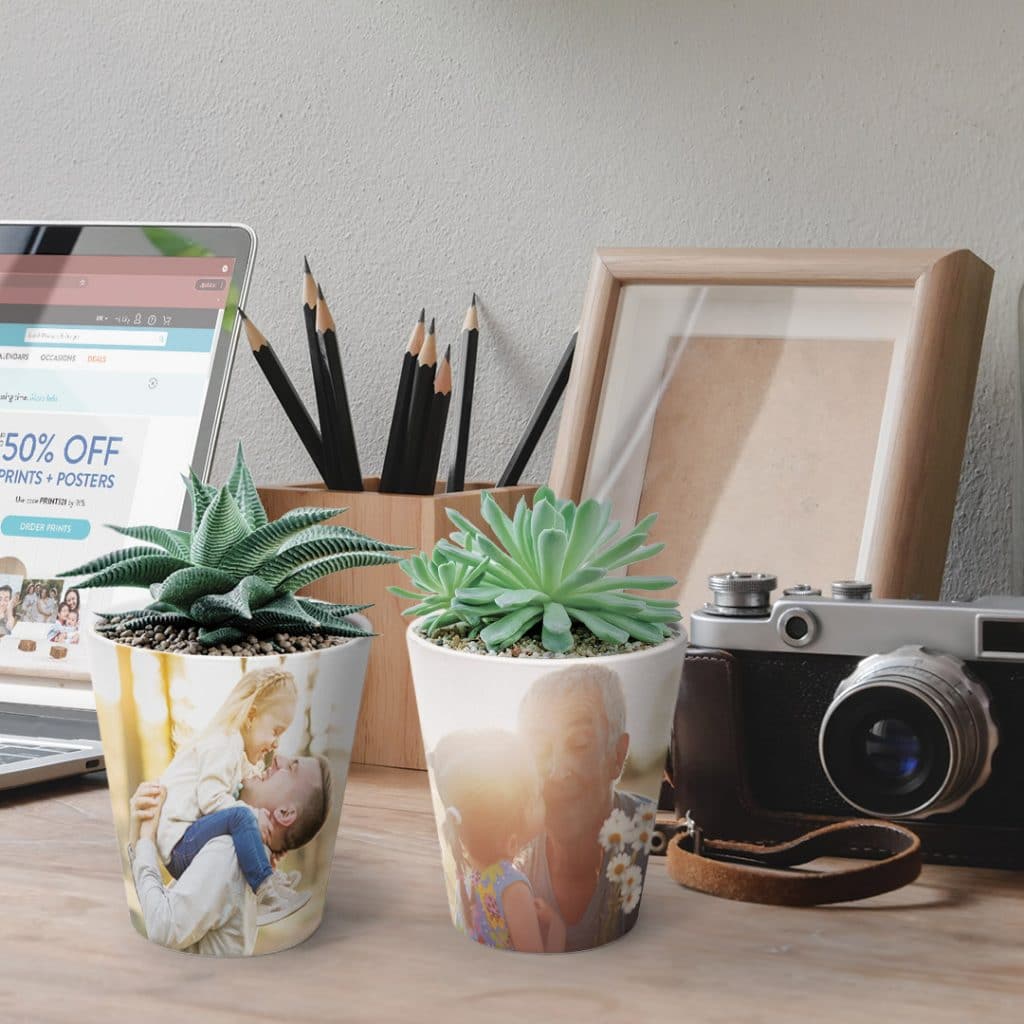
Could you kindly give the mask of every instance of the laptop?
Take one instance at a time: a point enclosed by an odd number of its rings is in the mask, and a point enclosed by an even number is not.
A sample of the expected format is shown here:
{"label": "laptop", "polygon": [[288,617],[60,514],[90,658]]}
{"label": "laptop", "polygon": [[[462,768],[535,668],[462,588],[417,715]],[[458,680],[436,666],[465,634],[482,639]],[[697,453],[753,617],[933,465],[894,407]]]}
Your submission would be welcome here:
{"label": "laptop", "polygon": [[83,636],[98,612],[138,592],[80,590],[57,574],[126,545],[125,538],[104,526],[108,523],[188,528],[188,507],[181,474],[190,466],[202,480],[208,479],[239,326],[237,312],[247,290],[255,247],[253,231],[242,225],[0,222],[0,790],[104,768]]}
{"label": "laptop", "polygon": [[0,703],[0,790],[75,775],[103,770],[104,763],[95,711],[57,708],[40,705]]}

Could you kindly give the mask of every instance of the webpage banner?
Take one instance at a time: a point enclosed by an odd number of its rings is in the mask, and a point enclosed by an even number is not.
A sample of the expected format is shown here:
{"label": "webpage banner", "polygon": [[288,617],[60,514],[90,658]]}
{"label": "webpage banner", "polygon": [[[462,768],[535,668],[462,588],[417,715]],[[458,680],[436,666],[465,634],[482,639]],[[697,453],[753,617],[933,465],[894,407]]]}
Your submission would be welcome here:
{"label": "webpage banner", "polygon": [[196,446],[232,261],[135,258],[127,269],[125,257],[66,257],[59,275],[44,263],[53,257],[20,257],[13,273],[0,255],[0,677],[88,678],[82,635],[96,611],[133,601],[140,607],[151,599],[143,592],[78,589],[58,575],[119,548],[138,544],[108,527],[148,523],[177,528],[185,496],[181,475],[187,473]]}
{"label": "webpage banner", "polygon": [[0,631],[10,630],[0,644],[15,661],[27,662],[26,655],[56,659],[77,654],[83,611],[80,592],[69,588],[55,574],[112,549],[105,523],[117,523],[132,503],[146,438],[146,422],[126,417],[87,417],[62,414],[4,413],[4,425],[19,429],[0,429],[0,536],[3,544],[5,572],[0,573]]}

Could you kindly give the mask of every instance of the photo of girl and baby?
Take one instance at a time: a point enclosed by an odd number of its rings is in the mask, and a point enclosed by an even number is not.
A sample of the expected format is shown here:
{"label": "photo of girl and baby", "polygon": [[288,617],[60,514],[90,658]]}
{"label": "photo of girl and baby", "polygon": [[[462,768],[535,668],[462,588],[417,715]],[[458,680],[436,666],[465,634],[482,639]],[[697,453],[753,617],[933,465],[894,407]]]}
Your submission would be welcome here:
{"label": "photo of girl and baby", "polygon": [[645,871],[654,833],[656,801],[667,741],[664,724],[631,719],[619,673],[597,663],[575,665],[542,673],[521,694],[507,693],[491,713],[495,728],[468,727],[445,732],[427,751],[452,916],[455,926],[483,945],[533,952],[566,952],[597,946],[627,933],[636,921]]}
{"label": "photo of girl and baby", "polygon": [[[178,693],[173,680],[137,678],[117,693],[120,719],[129,722],[129,778],[111,778],[112,789],[125,793],[125,813],[118,816],[127,870],[136,899],[132,908],[136,925],[149,939],[177,950],[216,955],[247,955],[257,951],[261,930],[273,926],[275,944],[293,933],[297,942],[315,925],[310,898],[326,886],[340,809],[342,780],[333,778],[328,753],[347,767],[347,753],[329,750],[338,731],[333,719],[355,711],[332,702],[329,683],[315,690],[316,671],[305,680],[279,663],[244,672],[212,711],[192,706],[195,691]],[[98,708],[103,715],[109,695],[97,686]]]}

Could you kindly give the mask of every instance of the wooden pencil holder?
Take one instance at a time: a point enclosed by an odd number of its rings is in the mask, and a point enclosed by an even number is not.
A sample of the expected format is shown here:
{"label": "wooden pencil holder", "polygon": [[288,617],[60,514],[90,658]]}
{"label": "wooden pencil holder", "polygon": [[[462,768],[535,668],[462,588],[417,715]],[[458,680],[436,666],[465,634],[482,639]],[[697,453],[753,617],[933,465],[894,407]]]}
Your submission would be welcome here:
{"label": "wooden pencil holder", "polygon": [[[388,592],[388,585],[410,585],[400,567],[393,564],[340,573],[316,582],[302,593],[332,602],[374,605],[367,613],[379,637],[373,641],[352,756],[353,762],[394,767],[422,769],[426,768],[404,633],[410,620],[401,614],[411,603]],[[471,482],[460,492],[419,495],[380,493],[378,477],[367,477],[362,492],[328,491],[323,484],[300,484],[258,488],[270,519],[275,519],[294,507],[312,506],[348,508],[345,514],[333,522],[382,540],[428,552],[454,529],[444,510],[452,507],[484,527],[480,514],[480,491],[487,488],[503,510],[510,514],[521,497],[531,498],[539,485],[496,488],[487,483]]]}

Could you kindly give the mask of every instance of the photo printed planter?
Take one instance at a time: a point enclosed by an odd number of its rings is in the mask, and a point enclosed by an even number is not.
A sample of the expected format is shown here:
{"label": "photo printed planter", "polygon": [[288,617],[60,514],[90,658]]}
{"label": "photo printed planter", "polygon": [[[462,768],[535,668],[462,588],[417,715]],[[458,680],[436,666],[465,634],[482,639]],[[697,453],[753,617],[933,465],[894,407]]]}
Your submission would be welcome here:
{"label": "photo printed planter", "polygon": [[[245,956],[288,949],[311,935],[320,925],[371,640],[362,637],[320,650],[254,657],[190,656],[121,645],[91,631],[88,635],[94,689],[131,919],[136,929],[150,940],[173,949],[214,956]],[[143,821],[138,810],[153,810],[154,793],[159,793],[159,818]],[[360,627],[372,628],[362,616],[351,617]]]}
{"label": "photo printed planter", "polygon": [[681,632],[657,646],[617,655],[587,658],[513,657],[466,653],[440,646],[419,634],[417,621],[410,626],[407,637],[452,919],[458,929],[484,946],[535,952],[578,951],[602,945],[628,932],[637,920],[686,642]]}

